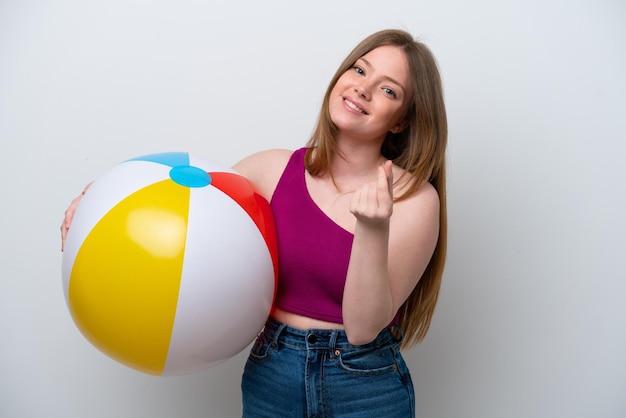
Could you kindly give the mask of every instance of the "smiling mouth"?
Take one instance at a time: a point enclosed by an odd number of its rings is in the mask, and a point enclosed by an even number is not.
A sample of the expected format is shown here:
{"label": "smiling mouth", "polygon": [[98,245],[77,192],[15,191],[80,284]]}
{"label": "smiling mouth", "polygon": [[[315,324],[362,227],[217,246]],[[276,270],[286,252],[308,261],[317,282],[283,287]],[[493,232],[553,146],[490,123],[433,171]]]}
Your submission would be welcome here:
{"label": "smiling mouth", "polygon": [[351,101],[349,99],[345,98],[344,97],[344,102],[349,108],[354,110],[359,113],[367,115],[367,112],[366,112]]}

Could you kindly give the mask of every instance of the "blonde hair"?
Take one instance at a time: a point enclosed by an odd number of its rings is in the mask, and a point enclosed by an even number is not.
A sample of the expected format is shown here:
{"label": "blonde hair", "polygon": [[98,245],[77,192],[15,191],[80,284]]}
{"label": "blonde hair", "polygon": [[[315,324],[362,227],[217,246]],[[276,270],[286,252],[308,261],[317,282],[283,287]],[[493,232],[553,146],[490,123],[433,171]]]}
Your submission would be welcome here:
{"label": "blonde hair", "polygon": [[409,125],[399,133],[388,133],[381,148],[382,155],[404,169],[404,176],[410,176],[409,187],[394,200],[400,201],[415,193],[424,181],[429,181],[438,192],[440,203],[438,242],[428,265],[415,288],[398,312],[400,326],[404,333],[403,349],[412,346],[423,340],[430,326],[438,297],[445,264],[447,241],[447,225],[445,152],[447,144],[447,120],[441,80],[436,60],[428,47],[413,38],[408,32],[400,30],[384,30],[371,35],[358,44],[341,64],[332,79],[326,92],[315,129],[307,144],[309,148],[305,160],[306,169],[313,175],[320,175],[330,171],[332,157],[339,152],[335,140],[337,128],[331,120],[329,110],[329,96],[339,77],[351,68],[358,59],[377,47],[388,45],[396,46],[402,49],[406,55],[412,82],[412,100],[403,119]]}

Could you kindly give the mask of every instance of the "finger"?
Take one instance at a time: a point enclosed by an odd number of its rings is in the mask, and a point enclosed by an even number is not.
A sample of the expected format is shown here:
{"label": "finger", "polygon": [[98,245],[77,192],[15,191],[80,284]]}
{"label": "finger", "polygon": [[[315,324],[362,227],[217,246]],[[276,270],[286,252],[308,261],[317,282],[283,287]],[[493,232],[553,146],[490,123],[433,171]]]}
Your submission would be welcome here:
{"label": "finger", "polygon": [[[365,217],[366,216],[372,218],[376,217],[379,209],[383,200],[385,199],[384,195],[380,197],[380,192],[378,189],[376,184],[372,183],[369,183],[364,186],[364,192],[362,200],[362,207],[361,209]],[[382,193],[387,193],[386,190]]]}
{"label": "finger", "polygon": [[379,203],[386,202],[389,198],[389,200],[393,199],[393,175],[392,175],[389,162],[379,167],[379,174],[378,179],[377,188]]}
{"label": "finger", "polygon": [[350,205],[350,212],[355,215],[357,215],[358,214],[361,200],[361,188],[359,188],[353,193]]}
{"label": "finger", "polygon": [[385,186],[389,192],[389,197],[390,195],[393,199],[393,163],[389,160],[387,160],[383,166],[383,170],[385,174]]}
{"label": "finger", "polygon": [[66,229],[69,229],[72,219],[73,219],[74,211],[73,207],[69,207],[65,212],[64,225]]}
{"label": "finger", "polygon": [[371,194],[369,184],[363,184],[359,189],[359,210],[363,213],[368,207],[371,198]]}
{"label": "finger", "polygon": [[81,200],[84,195],[85,191],[82,192],[82,193],[72,200],[70,206],[66,209],[65,213],[65,217],[64,221],[67,229],[68,228],[69,229],[71,223],[77,207],[79,204]]}
{"label": "finger", "polygon": [[62,241],[61,250],[62,252],[64,249],[64,244],[66,237],[67,233],[67,229],[65,225],[65,223],[64,221],[61,225],[60,229],[61,231],[61,237]]}
{"label": "finger", "polygon": [[[377,204],[376,203],[376,186],[372,184],[364,184],[356,190],[353,195],[351,205],[351,210],[353,214],[357,215],[365,215],[368,211],[372,204]],[[374,199],[373,203],[372,203],[372,199]]]}

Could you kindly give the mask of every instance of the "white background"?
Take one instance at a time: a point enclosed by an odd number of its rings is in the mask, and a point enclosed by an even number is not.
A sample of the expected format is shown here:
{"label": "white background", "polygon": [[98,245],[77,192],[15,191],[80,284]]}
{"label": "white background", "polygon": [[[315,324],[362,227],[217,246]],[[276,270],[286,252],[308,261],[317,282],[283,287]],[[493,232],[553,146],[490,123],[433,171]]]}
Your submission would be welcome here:
{"label": "white background", "polygon": [[238,417],[241,412],[239,382],[245,355],[238,356],[209,371],[190,376],[163,378],[142,375],[107,358],[81,337],[68,314],[61,286],[59,225],[66,207],[84,184],[121,160],[154,152],[186,150],[228,166],[254,151],[277,147],[302,147],[312,130],[326,85],[339,62],[359,40],[372,32],[389,27],[407,29],[430,46],[440,62],[449,113],[449,257],[438,310],[426,341],[406,354],[416,387],[418,417],[439,418],[626,417],[626,226],[625,147],[626,133],[626,3],[620,0],[434,1],[292,1],[4,0],[0,2],[0,190],[2,194],[0,288],[0,417]]}

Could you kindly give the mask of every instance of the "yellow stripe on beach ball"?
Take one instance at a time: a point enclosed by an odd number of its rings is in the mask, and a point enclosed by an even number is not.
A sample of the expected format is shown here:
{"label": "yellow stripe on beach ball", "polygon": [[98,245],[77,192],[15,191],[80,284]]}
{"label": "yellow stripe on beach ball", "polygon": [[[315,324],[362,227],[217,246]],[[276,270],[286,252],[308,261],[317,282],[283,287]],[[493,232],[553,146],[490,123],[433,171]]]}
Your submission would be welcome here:
{"label": "yellow stripe on beach ball", "polygon": [[77,325],[93,344],[113,358],[134,368],[150,374],[160,375],[166,361],[175,317],[186,242],[190,189],[179,185],[168,179],[141,189],[128,196],[111,209],[92,229],[79,249],[70,275],[68,304]]}

